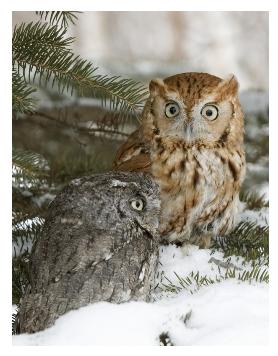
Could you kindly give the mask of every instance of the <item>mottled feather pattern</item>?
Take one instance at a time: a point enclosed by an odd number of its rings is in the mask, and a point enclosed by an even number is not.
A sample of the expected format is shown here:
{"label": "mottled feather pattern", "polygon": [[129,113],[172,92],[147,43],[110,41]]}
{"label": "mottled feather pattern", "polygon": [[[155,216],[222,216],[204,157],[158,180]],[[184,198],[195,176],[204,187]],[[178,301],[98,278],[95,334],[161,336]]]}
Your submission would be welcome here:
{"label": "mottled feather pattern", "polygon": [[[115,167],[120,170],[131,170],[138,167],[137,159],[142,166],[142,149],[145,153],[144,162],[148,172],[150,172],[160,187],[162,206],[160,222],[160,234],[170,241],[195,243],[202,247],[207,247],[210,243],[211,238],[217,235],[223,235],[231,230],[237,222],[238,202],[238,194],[245,175],[245,154],[243,144],[244,127],[243,115],[238,97],[238,83],[235,77],[231,76],[224,80],[206,73],[183,73],[165,79],[151,80],[150,85],[150,96],[146,103],[142,116],[142,125],[134,134],[129,142],[134,144],[137,150],[126,149],[121,150],[121,160],[115,160]],[[178,110],[178,115],[167,117],[166,112],[167,105],[174,105],[171,110]],[[204,107],[209,109],[208,114],[217,113],[216,118],[212,120],[203,114]]]}
{"label": "mottled feather pattern", "polygon": [[[73,181],[62,190],[50,204],[41,236],[36,241],[31,253],[29,269],[31,280],[21,301],[20,311],[17,317],[18,329],[20,333],[34,333],[51,326],[59,316],[71,311],[95,302],[104,301],[118,303],[134,300],[149,301],[153,287],[159,250],[158,251],[159,236],[157,232],[159,223],[160,200],[158,185],[147,175],[142,173],[118,172],[107,172],[77,179]],[[141,208],[134,206],[131,202],[137,202]]]}

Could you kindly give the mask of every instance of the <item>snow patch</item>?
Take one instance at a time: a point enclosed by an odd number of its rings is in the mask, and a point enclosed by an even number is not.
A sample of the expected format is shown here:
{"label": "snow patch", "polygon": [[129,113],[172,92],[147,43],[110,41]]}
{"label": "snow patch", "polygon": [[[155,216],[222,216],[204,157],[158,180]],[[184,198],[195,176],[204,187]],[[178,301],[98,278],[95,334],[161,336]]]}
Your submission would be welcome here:
{"label": "snow patch", "polygon": [[262,227],[269,226],[269,208],[265,207],[266,208],[262,208],[259,210],[251,210],[247,209],[241,213],[241,220],[244,221],[253,222]]}
{"label": "snow patch", "polygon": [[233,280],[228,280],[221,283],[205,287],[192,295],[185,291],[173,298],[152,303],[140,302],[133,302],[118,304],[103,302],[97,303],[68,313],[57,320],[54,326],[42,332],[34,334],[26,334],[13,336],[13,345],[109,345],[113,346],[122,345],[159,345],[159,334],[167,332],[174,345],[267,345],[268,323],[268,286],[264,284],[250,285]]}

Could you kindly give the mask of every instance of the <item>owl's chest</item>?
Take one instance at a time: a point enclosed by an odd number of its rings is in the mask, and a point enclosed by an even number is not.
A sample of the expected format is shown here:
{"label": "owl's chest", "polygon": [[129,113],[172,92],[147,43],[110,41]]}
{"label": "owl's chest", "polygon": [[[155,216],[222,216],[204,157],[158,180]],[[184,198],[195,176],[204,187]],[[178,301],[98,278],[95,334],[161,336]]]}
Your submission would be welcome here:
{"label": "owl's chest", "polygon": [[188,193],[192,190],[196,191],[196,189],[209,191],[216,189],[224,184],[229,175],[217,152],[209,149],[202,149],[202,150],[195,148],[185,149],[181,147],[177,147],[175,150],[166,149],[161,152],[158,151],[153,153],[152,160],[152,173],[155,178],[159,182],[161,191],[166,193],[177,194],[184,190]]}

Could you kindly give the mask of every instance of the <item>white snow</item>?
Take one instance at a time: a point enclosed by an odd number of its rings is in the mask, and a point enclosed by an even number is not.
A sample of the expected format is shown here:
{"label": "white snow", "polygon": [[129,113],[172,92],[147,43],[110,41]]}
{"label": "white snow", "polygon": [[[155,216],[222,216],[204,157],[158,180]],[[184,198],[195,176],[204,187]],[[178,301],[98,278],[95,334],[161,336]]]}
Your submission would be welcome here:
{"label": "white snow", "polygon": [[18,306],[14,304],[13,306],[12,304],[12,314],[16,314],[18,311]]}
{"label": "white snow", "polygon": [[261,185],[261,188],[259,193],[264,196],[264,198],[267,202],[269,199],[269,188],[267,183],[265,183]]}
{"label": "white snow", "polygon": [[250,210],[246,209],[241,215],[242,216],[242,220],[250,222],[257,222],[255,223],[263,227],[265,226],[269,226],[269,208],[266,207],[259,210]]}
{"label": "white snow", "polygon": [[[166,284],[168,284],[169,280],[176,285],[179,284],[178,277],[187,277],[193,272],[194,276],[198,271],[200,276],[205,276],[212,279],[216,279],[216,277],[223,277],[227,269],[227,268],[220,266],[218,262],[220,261],[227,265],[228,268],[240,271],[244,269],[252,270],[251,263],[247,263],[241,256],[231,256],[228,258],[224,258],[223,253],[218,251],[213,252],[209,249],[199,249],[197,246],[189,245],[185,248],[181,248],[171,245],[160,248],[160,264],[158,268],[158,273],[157,280]],[[196,290],[197,286],[196,284],[189,289],[193,291]],[[161,298],[160,293],[156,293],[156,298]],[[164,296],[165,292],[161,295]]]}
{"label": "white snow", "polygon": [[50,204],[51,201],[53,201],[56,195],[57,194],[53,194],[48,192],[40,196],[33,197],[32,200],[40,207],[47,203]]}
{"label": "white snow", "polygon": [[[174,345],[266,345],[268,338],[268,284],[253,281],[250,283],[239,281],[235,278],[226,280],[206,286],[199,287],[194,284],[176,294],[167,292],[160,288],[156,289],[153,302],[131,302],[120,304],[101,302],[68,313],[58,319],[53,327],[41,332],[29,335],[25,334],[13,336],[13,345],[151,345],[159,345],[159,335],[166,331]],[[187,250],[172,246],[165,246],[160,249],[160,265],[158,270],[157,281],[161,280],[167,283],[165,276],[174,283],[178,284],[177,275],[185,277],[191,273],[199,271],[200,275],[213,278],[224,274],[226,267],[218,266],[217,261],[225,262],[228,268],[232,265],[239,271],[253,268],[243,258],[234,256],[225,259],[220,251],[212,254],[212,250],[202,250],[195,246],[188,246]]]}
{"label": "white snow", "polygon": [[[266,284],[259,284],[251,285],[233,280],[228,280],[221,283],[202,288],[194,294],[184,291],[175,297],[158,301],[153,303],[137,302],[132,302],[116,305],[105,302],[97,303],[68,313],[57,320],[54,326],[42,332],[29,335],[25,334],[13,336],[13,345],[109,345],[113,346],[120,345],[159,345],[158,336],[163,332],[167,332],[175,345],[267,345],[268,325],[268,288]],[[184,324],[185,315],[189,316],[189,320]]]}

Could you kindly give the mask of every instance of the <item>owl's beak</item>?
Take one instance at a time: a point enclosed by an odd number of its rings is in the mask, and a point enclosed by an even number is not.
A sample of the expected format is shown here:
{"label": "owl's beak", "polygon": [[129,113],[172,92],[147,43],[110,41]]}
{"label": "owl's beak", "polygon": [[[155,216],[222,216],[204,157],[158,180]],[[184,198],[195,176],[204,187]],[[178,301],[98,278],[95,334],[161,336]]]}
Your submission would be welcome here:
{"label": "owl's beak", "polygon": [[187,119],[184,123],[184,130],[186,137],[191,137],[192,135],[192,130],[193,132],[192,125],[192,119]]}
{"label": "owl's beak", "polygon": [[[159,225],[157,220],[157,224],[153,224],[153,222],[150,223],[152,224],[142,224],[141,222],[141,227],[147,232],[150,237],[155,236],[153,237],[157,237],[158,233],[158,227]],[[155,227],[152,227],[153,226]]]}

